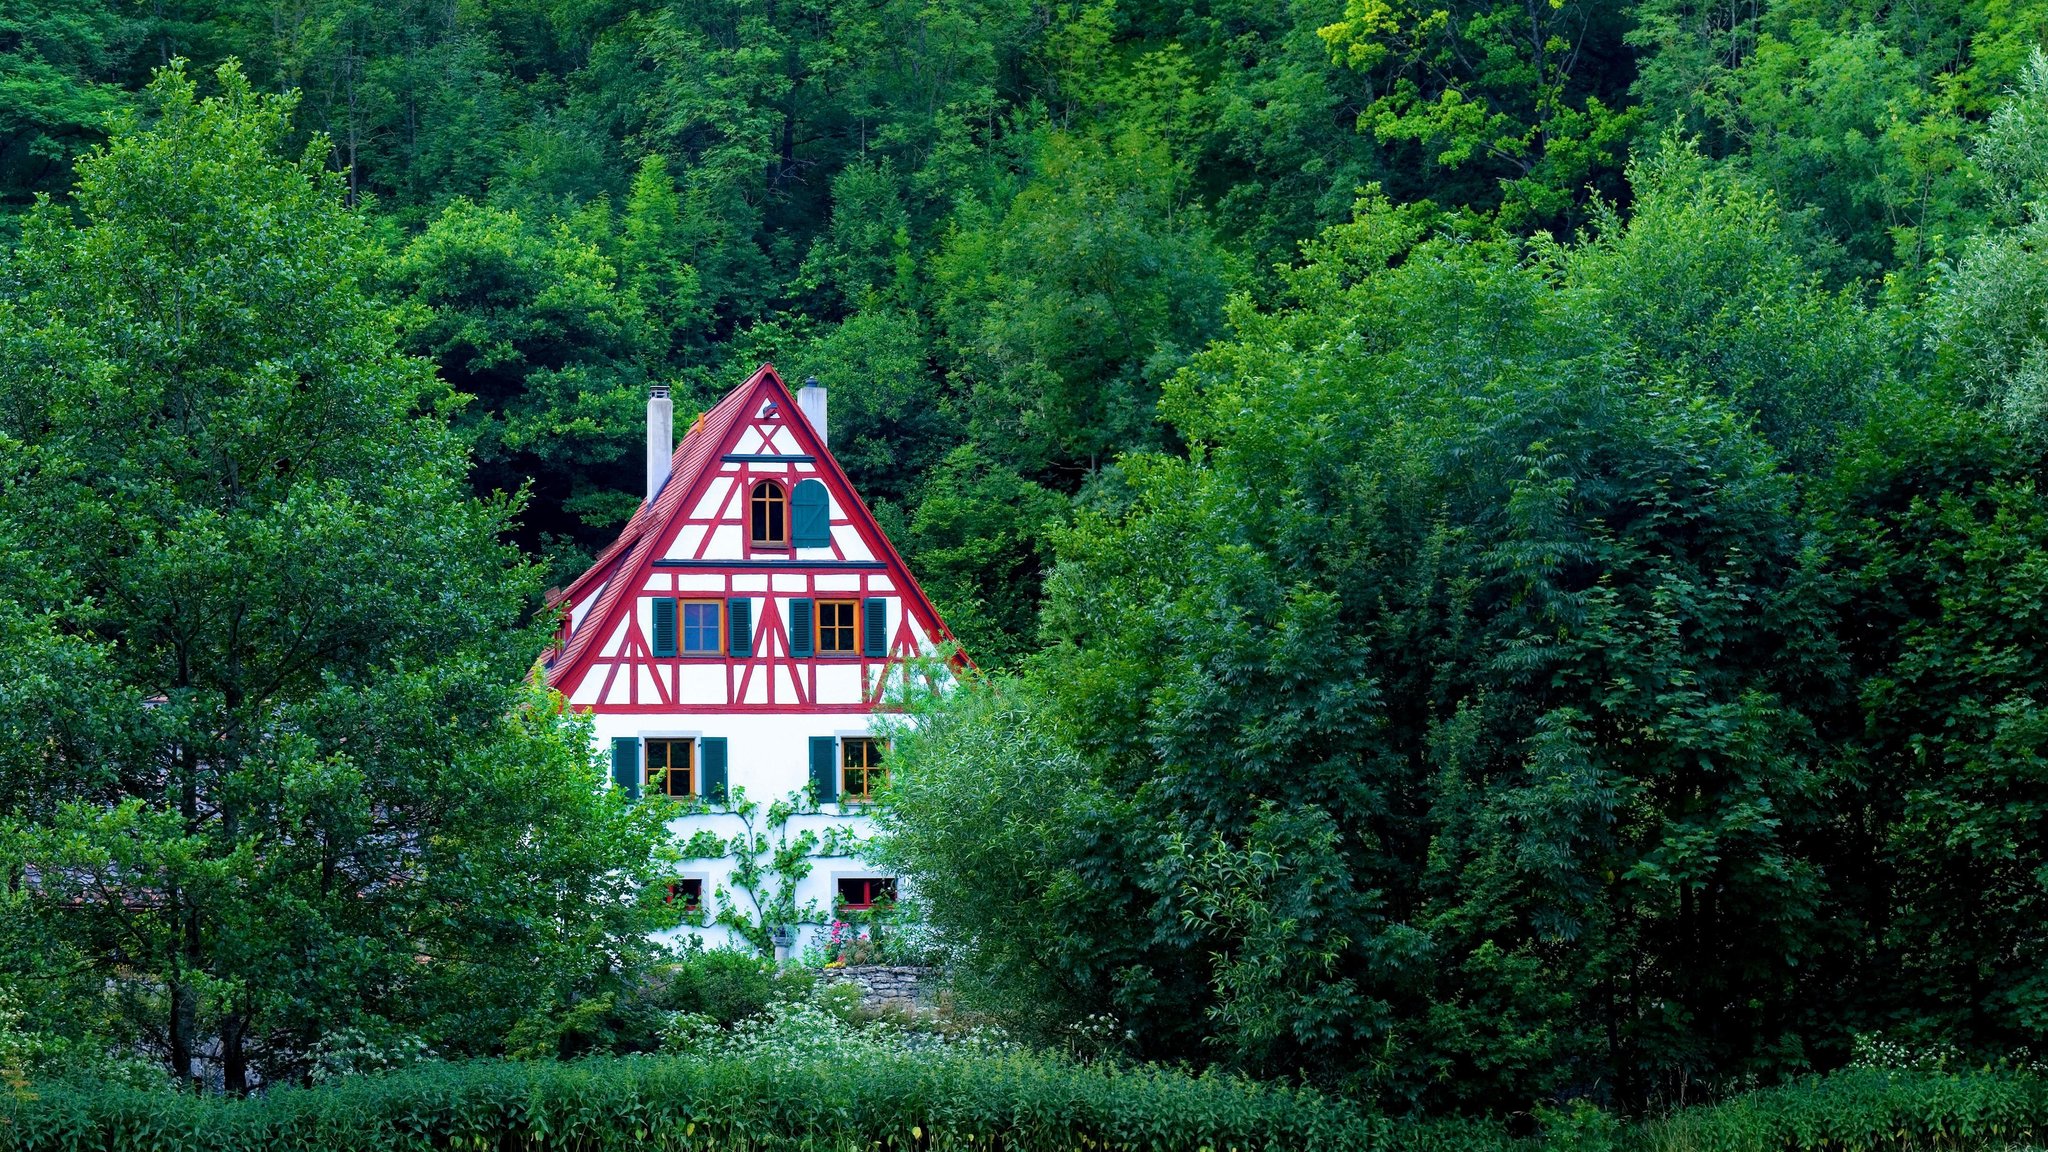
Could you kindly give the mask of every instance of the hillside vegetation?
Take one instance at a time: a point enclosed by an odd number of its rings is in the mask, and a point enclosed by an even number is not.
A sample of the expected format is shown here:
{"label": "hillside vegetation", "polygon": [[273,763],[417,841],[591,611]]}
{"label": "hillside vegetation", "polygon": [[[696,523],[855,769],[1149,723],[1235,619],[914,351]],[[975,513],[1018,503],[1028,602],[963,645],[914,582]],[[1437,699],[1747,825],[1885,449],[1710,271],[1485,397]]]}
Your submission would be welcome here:
{"label": "hillside vegetation", "polygon": [[[644,387],[674,384],[685,422],[763,361],[832,386],[832,445],[982,671],[896,736],[883,854],[911,880],[966,1011],[1039,1045],[1297,1084],[1373,1115],[1645,1114],[1844,1067],[1860,1043],[2023,1067],[2048,1041],[2048,3],[1640,0],[1009,3],[1005,0],[514,0],[467,3],[28,1],[0,22],[0,1068],[149,1081],[162,1068],[232,1093],[418,1060],[648,1051],[683,1010],[646,933],[669,922],[660,813],[599,790],[586,728],[524,680],[553,623],[540,608],[636,506]],[[578,1075],[465,1064],[448,1077]]]}

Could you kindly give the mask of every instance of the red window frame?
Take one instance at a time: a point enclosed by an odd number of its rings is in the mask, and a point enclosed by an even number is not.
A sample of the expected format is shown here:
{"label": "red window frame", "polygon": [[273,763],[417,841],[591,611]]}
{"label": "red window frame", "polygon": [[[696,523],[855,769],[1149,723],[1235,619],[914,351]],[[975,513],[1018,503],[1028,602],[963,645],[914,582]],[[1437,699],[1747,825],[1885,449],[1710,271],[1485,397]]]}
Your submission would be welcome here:
{"label": "red window frame", "polygon": [[845,910],[860,911],[872,909],[878,901],[894,904],[897,898],[897,880],[893,877],[844,877],[837,880],[835,884],[838,907]]}

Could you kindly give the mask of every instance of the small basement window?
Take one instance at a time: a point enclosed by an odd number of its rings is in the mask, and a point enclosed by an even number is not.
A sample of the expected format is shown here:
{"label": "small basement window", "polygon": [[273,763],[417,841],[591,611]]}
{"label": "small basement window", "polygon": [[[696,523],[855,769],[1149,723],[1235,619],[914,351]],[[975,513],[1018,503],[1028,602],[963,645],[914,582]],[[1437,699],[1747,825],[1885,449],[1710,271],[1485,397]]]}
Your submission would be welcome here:
{"label": "small basement window", "polygon": [[647,791],[651,794],[675,797],[691,797],[695,795],[694,778],[694,759],[695,741],[686,739],[659,740],[645,740],[647,781]]}
{"label": "small basement window", "polygon": [[722,603],[715,601],[692,601],[681,604],[682,653],[693,655],[719,655],[723,653]]}
{"label": "small basement window", "polygon": [[874,877],[854,877],[837,879],[837,903],[840,909],[857,911],[873,909],[878,905],[886,907],[895,903],[897,898],[897,883],[894,878]]}
{"label": "small basement window", "polygon": [[855,623],[857,602],[852,600],[820,600],[817,605],[817,652],[822,655],[851,655],[857,652]]}
{"label": "small basement window", "polygon": [[702,878],[691,877],[675,880],[667,885],[667,904],[678,906],[685,911],[694,912],[703,910],[704,881]]}
{"label": "small basement window", "polygon": [[750,522],[752,543],[761,546],[787,547],[788,543],[787,497],[780,483],[764,479],[753,486],[750,493]]}
{"label": "small basement window", "polygon": [[886,770],[882,764],[882,741],[869,737],[848,737],[841,740],[842,777],[841,786],[841,799],[855,801],[869,799],[886,781]]}

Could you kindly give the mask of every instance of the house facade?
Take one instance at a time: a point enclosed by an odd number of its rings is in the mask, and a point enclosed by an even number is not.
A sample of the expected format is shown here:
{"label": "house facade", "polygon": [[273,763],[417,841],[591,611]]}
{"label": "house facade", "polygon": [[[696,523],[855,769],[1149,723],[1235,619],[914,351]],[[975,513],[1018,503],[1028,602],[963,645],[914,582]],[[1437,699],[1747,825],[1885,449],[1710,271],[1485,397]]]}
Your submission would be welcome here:
{"label": "house facade", "polygon": [[[591,714],[600,751],[611,763],[613,784],[635,797],[672,796],[684,811],[670,826],[690,858],[671,893],[708,945],[745,943],[716,920],[722,907],[760,928],[793,930],[786,946],[801,950],[842,910],[864,910],[896,899],[896,881],[860,859],[858,842],[871,832],[864,803],[883,780],[884,742],[876,718],[906,677],[949,638],[943,623],[829,451],[825,390],[811,382],[796,396],[766,364],[673,442],[671,401],[661,387],[648,400],[647,496],[619,536],[554,602],[566,613],[557,646],[545,659],[546,679],[575,709]],[[750,829],[776,845],[815,835],[809,874],[793,882],[763,853],[749,869],[748,852],[714,851]],[[780,802],[795,813],[773,828],[769,808]]]}

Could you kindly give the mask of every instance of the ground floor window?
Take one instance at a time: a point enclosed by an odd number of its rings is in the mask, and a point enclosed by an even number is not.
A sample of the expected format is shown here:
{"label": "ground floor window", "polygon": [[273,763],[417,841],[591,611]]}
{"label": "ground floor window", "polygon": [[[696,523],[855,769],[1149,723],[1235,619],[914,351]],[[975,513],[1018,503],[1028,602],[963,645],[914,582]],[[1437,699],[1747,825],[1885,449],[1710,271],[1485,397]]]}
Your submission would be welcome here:
{"label": "ground floor window", "polygon": [[694,740],[670,740],[650,739],[645,742],[647,789],[649,793],[674,797],[689,797],[695,795],[694,778]]}
{"label": "ground floor window", "polygon": [[701,911],[703,907],[703,896],[704,882],[703,878],[683,878],[669,883],[667,890],[667,902],[689,912]]}
{"label": "ground floor window", "polygon": [[841,742],[842,779],[841,784],[841,800],[856,801],[869,799],[886,782],[886,770],[882,765],[882,741],[869,737],[845,737]]}
{"label": "ground floor window", "polygon": [[839,878],[836,883],[838,905],[840,909],[857,911],[871,909],[879,904],[885,906],[894,904],[897,899],[897,884],[895,878],[873,877]]}

